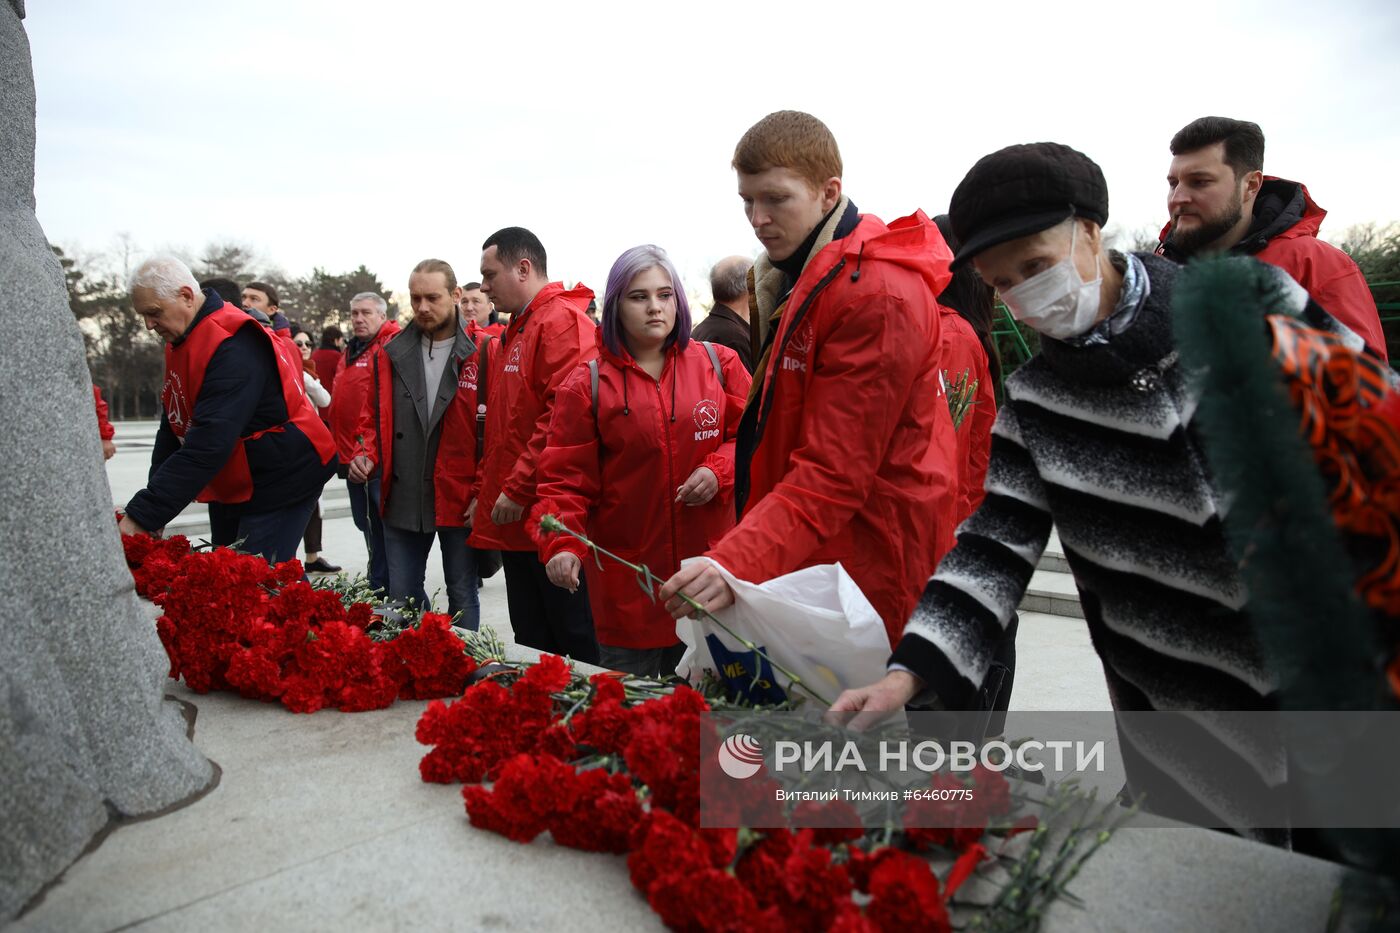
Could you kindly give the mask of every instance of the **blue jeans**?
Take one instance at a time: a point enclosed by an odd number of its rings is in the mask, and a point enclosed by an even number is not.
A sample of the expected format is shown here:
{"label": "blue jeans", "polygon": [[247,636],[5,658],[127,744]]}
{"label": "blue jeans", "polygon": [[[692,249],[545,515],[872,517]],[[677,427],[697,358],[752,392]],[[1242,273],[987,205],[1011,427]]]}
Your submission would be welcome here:
{"label": "blue jeans", "polygon": [[376,476],[366,484],[359,484],[347,480],[347,487],[354,526],[364,534],[368,558],[367,576],[372,589],[387,593],[389,576],[384,537],[384,528],[379,510],[380,480]]}
{"label": "blue jeans", "polygon": [[439,542],[448,597],[448,611],[457,626],[473,630],[478,629],[480,612],[475,554],[467,544],[468,531],[464,528],[438,526],[436,534],[409,531],[385,524],[383,528],[389,580],[388,591],[392,601],[413,600],[415,606],[427,610],[431,604],[424,588],[427,562],[435,536]]}
{"label": "blue jeans", "polygon": [[307,524],[319,501],[319,492],[303,501],[281,509],[265,512],[247,513],[241,505],[209,504],[212,543],[219,546],[230,546],[241,539],[240,550],[247,553],[260,555],[273,564],[294,559]]}

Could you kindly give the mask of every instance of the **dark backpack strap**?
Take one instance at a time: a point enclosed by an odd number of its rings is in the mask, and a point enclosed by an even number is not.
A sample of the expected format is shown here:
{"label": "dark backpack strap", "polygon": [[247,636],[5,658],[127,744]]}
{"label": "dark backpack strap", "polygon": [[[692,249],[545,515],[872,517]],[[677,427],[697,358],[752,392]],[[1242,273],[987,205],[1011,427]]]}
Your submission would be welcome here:
{"label": "dark backpack strap", "polygon": [[598,417],[599,381],[599,364],[596,358],[588,362],[590,377],[591,408],[596,427]]}
{"label": "dark backpack strap", "polygon": [[725,380],[721,364],[713,344],[708,341],[701,341],[701,345],[705,348],[721,387],[725,388]]}

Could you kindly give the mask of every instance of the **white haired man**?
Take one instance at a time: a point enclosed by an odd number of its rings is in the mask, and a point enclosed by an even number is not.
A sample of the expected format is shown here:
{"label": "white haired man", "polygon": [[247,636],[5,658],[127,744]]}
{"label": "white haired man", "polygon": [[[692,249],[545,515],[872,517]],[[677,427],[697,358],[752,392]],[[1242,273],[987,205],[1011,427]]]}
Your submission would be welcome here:
{"label": "white haired man", "polygon": [[324,484],[334,471],[335,453],[332,437],[306,396],[301,370],[272,344],[275,338],[246,313],[210,290],[202,290],[186,265],[174,257],[156,257],[143,262],[130,278],[133,308],[166,343],[161,423],[154,446],[149,483],[128,502],[120,527],[125,534],[140,534],[161,529],[194,500],[209,503],[212,543],[225,546],[241,540],[241,549],[275,562],[291,560]]}
{"label": "white haired man", "polygon": [[388,592],[388,569],[382,520],[379,512],[380,480],[377,476],[360,483],[348,477],[348,466],[356,455],[359,419],[374,386],[372,363],[376,352],[401,331],[398,323],[387,316],[388,306],[384,298],[375,292],[362,292],[351,298],[350,311],[352,336],[339,360],[335,373],[329,417],[340,463],[340,473],[346,480],[354,525],[364,534],[368,556],[368,576],[371,587],[377,591]]}

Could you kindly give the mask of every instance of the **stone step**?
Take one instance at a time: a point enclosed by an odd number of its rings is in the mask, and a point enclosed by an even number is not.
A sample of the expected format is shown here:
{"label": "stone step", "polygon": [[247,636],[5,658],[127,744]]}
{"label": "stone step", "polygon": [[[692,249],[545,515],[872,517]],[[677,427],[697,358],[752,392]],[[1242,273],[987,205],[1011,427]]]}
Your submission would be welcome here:
{"label": "stone step", "polygon": [[1038,568],[1042,570],[1059,573],[1069,573],[1069,566],[1065,557],[1063,547],[1056,531],[1052,529],[1047,545],[1038,564]]}
{"label": "stone step", "polygon": [[1025,612],[1036,612],[1072,618],[1084,618],[1084,614],[1072,576],[1068,573],[1039,569],[1034,572],[1019,608]]}

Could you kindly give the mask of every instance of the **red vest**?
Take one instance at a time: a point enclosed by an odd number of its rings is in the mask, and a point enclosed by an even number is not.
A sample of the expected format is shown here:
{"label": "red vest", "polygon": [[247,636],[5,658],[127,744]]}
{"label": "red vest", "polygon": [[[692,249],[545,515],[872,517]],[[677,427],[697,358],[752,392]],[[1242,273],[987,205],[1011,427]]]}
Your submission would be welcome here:
{"label": "red vest", "polygon": [[276,360],[284,399],[289,415],[287,422],[241,437],[223,468],[195,499],[200,502],[240,503],[250,500],[253,494],[253,481],[244,444],[265,434],[283,431],[286,424],[296,425],[314,446],[324,465],[335,453],[331,436],[305,393],[301,361],[293,358],[296,347],[288,341],[275,338],[245,313],[227,302],[222,307],[202,319],[178,345],[167,344],[165,350],[166,374],[162,392],[162,402],[171,430],[182,443],[190,426],[208,363],[220,345],[242,327],[251,325],[270,346]]}

